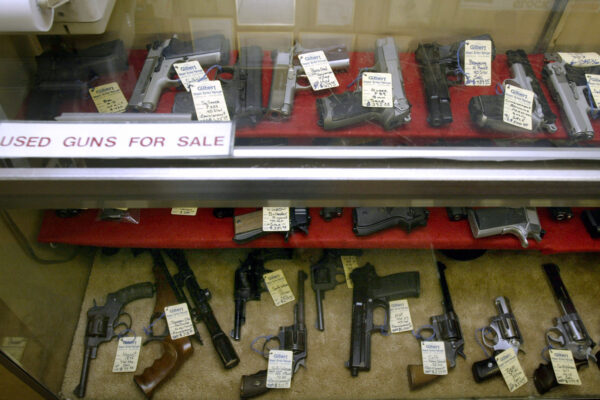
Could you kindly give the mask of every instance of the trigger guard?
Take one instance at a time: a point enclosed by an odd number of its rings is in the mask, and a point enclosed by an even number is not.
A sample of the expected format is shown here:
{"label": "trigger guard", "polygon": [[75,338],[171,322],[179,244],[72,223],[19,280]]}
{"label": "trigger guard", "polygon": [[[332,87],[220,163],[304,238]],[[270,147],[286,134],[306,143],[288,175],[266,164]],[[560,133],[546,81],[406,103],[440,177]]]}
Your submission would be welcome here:
{"label": "trigger guard", "polygon": [[[275,336],[274,334],[274,336],[267,338],[264,343],[263,346],[262,353],[263,351],[263,356],[267,359],[269,358],[269,354],[270,350],[273,350],[269,347],[268,346],[269,342],[270,342],[274,340],[278,340],[276,341],[279,342],[279,340],[278,336]],[[277,348],[273,348],[274,351]]]}
{"label": "trigger guard", "polygon": [[[482,327],[481,333],[482,341],[485,346],[489,348],[492,348],[498,343],[499,339],[498,335],[496,333],[495,340],[487,338],[486,333],[496,332],[490,327],[488,326],[483,328]],[[489,345],[488,340],[492,340],[493,344]]]}
{"label": "trigger guard", "polygon": [[[124,312],[122,313],[121,313],[115,322],[116,322],[116,326],[114,322],[113,325],[113,330],[116,330],[118,327],[123,326],[127,329],[130,329],[132,324],[132,319],[130,315],[128,313]],[[123,316],[127,316],[129,319],[129,324],[128,324],[123,321],[119,321],[119,319]]]}
{"label": "trigger guard", "polygon": [[[565,344],[565,339],[563,335],[558,329],[555,328],[551,328],[546,331],[546,340],[549,347],[554,349],[553,344],[560,344],[562,348]],[[559,333],[558,336],[553,336],[552,333],[556,331],[560,332]]]}

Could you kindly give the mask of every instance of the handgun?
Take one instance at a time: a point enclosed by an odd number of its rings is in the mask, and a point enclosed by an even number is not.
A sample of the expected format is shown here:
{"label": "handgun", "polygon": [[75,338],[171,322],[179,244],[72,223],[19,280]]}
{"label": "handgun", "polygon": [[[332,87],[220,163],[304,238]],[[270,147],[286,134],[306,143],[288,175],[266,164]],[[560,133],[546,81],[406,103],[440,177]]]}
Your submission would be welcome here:
{"label": "handgun", "polygon": [[399,225],[404,230],[409,234],[414,228],[426,226],[429,214],[428,210],[424,208],[408,207],[358,207],[353,210],[353,231],[358,236],[364,236]]}
{"label": "handgun", "polygon": [[[235,234],[233,240],[240,245],[271,233],[276,233],[263,230],[263,209],[257,211],[233,217]],[[289,230],[285,232],[277,232],[283,234],[286,242],[294,231],[299,230],[307,234],[311,219],[308,208],[295,208],[291,207],[289,211]]]}
{"label": "handgun", "polygon": [[37,71],[34,85],[27,104],[26,120],[52,120],[60,114],[60,106],[68,99],[84,98],[89,95],[89,90],[98,78],[105,75],[112,75],[128,69],[128,61],[127,52],[121,40],[115,40],[77,51],[64,49],[47,51],[36,57]]}
{"label": "handgun", "polygon": [[375,308],[382,308],[386,315],[386,321],[389,321],[389,302],[410,297],[418,297],[420,293],[420,276],[418,271],[403,272],[384,276],[378,276],[373,265],[368,263],[363,266],[355,269],[350,274],[353,284],[352,316],[351,333],[350,358],[345,367],[350,368],[351,376],[356,377],[360,371],[369,371],[371,364],[371,334],[376,331],[386,334],[389,329],[386,325],[375,325],[373,320]]}
{"label": "handgun", "polygon": [[600,66],[584,67],[574,67],[561,60],[557,54],[548,54],[545,60],[550,62],[542,70],[542,75],[554,100],[558,103],[561,112],[562,120],[569,137],[576,139],[588,140],[594,138],[594,131],[589,118],[597,119],[600,115],[600,110],[594,102],[585,76],[587,74],[600,74]]}
{"label": "handgun", "polygon": [[335,218],[341,217],[343,213],[343,208],[341,207],[323,207],[319,212],[320,215],[324,220],[328,222]]}
{"label": "handgun", "polygon": [[472,371],[474,379],[478,384],[493,377],[501,375],[501,373],[495,358],[498,354],[512,347],[516,356],[520,350],[524,352],[522,348],[523,342],[523,338],[520,331],[515,317],[510,306],[508,298],[499,295],[494,301],[498,314],[491,318],[489,325],[478,330],[481,334],[481,343],[493,351],[491,355],[486,352],[487,359],[475,362],[472,366]]}
{"label": "handgun", "polygon": [[600,209],[593,209],[589,210],[584,210],[581,215],[582,220],[590,237],[595,239],[600,238]]}
{"label": "handgun", "polygon": [[469,109],[471,120],[480,127],[494,131],[513,133],[537,131],[544,130],[551,134],[557,131],[556,116],[552,111],[539,83],[527,56],[524,50],[508,50],[506,54],[512,78],[504,80],[502,87],[506,87],[507,84],[531,91],[534,93],[531,117],[532,127],[531,131],[503,121],[504,95],[484,95],[471,98],[469,105]]}
{"label": "handgun", "polygon": [[180,85],[180,80],[175,78],[176,73],[173,67],[175,63],[198,61],[202,66],[209,65],[228,64],[230,52],[229,41],[221,34],[199,38],[193,41],[181,41],[175,36],[162,42],[156,41],[148,46],[148,54],[128,105],[129,111],[154,112],[157,107],[162,91],[169,87],[175,87]]}
{"label": "handgun", "polygon": [[539,243],[546,232],[541,227],[536,209],[531,207],[523,208],[493,207],[489,208],[468,209],[468,219],[474,238],[481,238],[498,235],[511,234],[516,236],[520,241],[523,248],[529,247],[528,238],[532,237]]}
{"label": "handgun", "polygon": [[[444,345],[447,362],[452,369],[456,366],[456,360],[458,355],[466,359],[464,352],[464,341],[458,317],[455,312],[452,302],[445,274],[446,265],[437,261],[437,268],[443,299],[444,314],[430,317],[430,325],[426,325],[418,329],[414,334],[419,341],[428,341],[430,340],[443,341]],[[411,390],[420,388],[427,385],[440,377],[440,375],[426,375],[423,370],[423,366],[413,364],[408,366],[408,372],[409,386]],[[423,336],[423,331],[432,333],[430,336]]]}
{"label": "handgun", "polygon": [[[598,361],[592,352],[596,344],[591,338],[572,301],[564,284],[560,275],[560,271],[557,265],[549,263],[542,266],[562,312],[562,316],[554,319],[555,326],[547,330],[545,335],[547,344],[549,349],[571,350],[577,369],[588,365],[588,359],[598,363]],[[549,361],[545,364],[540,364],[534,372],[533,378],[536,388],[540,394],[544,394],[553,388],[559,385],[556,378],[553,368]]]}
{"label": "handgun", "polygon": [[[438,127],[452,122],[453,120],[450,102],[449,86],[454,86],[462,84],[464,80],[464,40],[450,45],[441,45],[437,43],[428,43],[420,44],[414,54],[423,78],[428,111],[427,122],[434,127]],[[489,40],[492,44],[492,61],[495,57],[495,45],[490,35],[486,34],[466,39],[469,40]]]}
{"label": "handgun", "polygon": [[[304,300],[304,282],[307,278],[306,272],[300,270],[298,273],[298,299],[294,309],[294,322],[291,326],[280,327],[277,335],[268,336],[264,343],[262,351],[263,356],[268,359],[269,342],[274,341],[278,342],[277,350],[285,350],[293,352],[292,370],[294,374],[299,370],[300,366],[306,367],[307,347],[307,331],[305,323]],[[243,375],[241,383],[241,398],[244,399],[258,396],[265,393],[270,389],[266,387],[267,377],[267,370],[262,370],[252,375]]]}
{"label": "handgun", "polygon": [[411,106],[407,99],[404,87],[404,82],[398,55],[398,51],[393,37],[387,37],[376,40],[375,63],[373,67],[361,69],[360,74],[367,72],[373,72],[390,73],[392,79],[393,107],[389,108],[369,107],[362,107],[362,87],[357,83],[356,91],[337,94],[317,99],[318,125],[327,130],[337,129],[372,120],[382,125],[385,130],[390,130],[407,123],[411,120],[410,110]]}
{"label": "handgun", "polygon": [[298,55],[317,51],[322,49],[333,71],[348,69],[349,65],[349,58],[347,50],[345,46],[337,46],[321,49],[304,49],[300,44],[296,44],[288,51],[275,51],[272,53],[273,65],[273,74],[268,105],[266,115],[270,120],[280,121],[289,118],[292,112],[296,90],[307,90],[312,87],[309,85],[302,85],[298,83],[298,79],[306,77],[303,69],[298,60]]}

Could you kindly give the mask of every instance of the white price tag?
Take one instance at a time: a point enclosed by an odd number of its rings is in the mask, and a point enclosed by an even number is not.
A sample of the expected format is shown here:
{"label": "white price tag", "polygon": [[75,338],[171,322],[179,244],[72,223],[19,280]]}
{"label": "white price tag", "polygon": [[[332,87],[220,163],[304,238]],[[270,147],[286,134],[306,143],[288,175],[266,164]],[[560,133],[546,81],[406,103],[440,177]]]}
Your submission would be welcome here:
{"label": "white price tag", "polygon": [[582,53],[573,53],[559,52],[558,54],[563,62],[571,65],[576,67],[580,67],[600,65],[600,55],[594,52]]}
{"label": "white price tag", "polygon": [[424,374],[431,375],[448,375],[444,341],[421,341],[421,346],[423,365]]}
{"label": "white price tag", "polygon": [[372,73],[366,72],[362,74],[362,107],[369,107],[392,108],[393,102],[392,77],[390,73]]}
{"label": "white price tag", "polygon": [[172,208],[171,210],[171,214],[174,215],[191,216],[195,216],[197,213],[197,208]]}
{"label": "white price tag", "polygon": [[179,63],[172,64],[179,77],[183,85],[188,92],[190,91],[190,85],[193,83],[199,82],[202,80],[206,79],[206,75],[199,62],[197,61],[191,61],[187,62]]}
{"label": "white price tag", "polygon": [[490,86],[492,82],[491,77],[492,51],[492,44],[490,40],[466,40],[464,47],[465,51],[464,56],[465,85],[470,86]]}
{"label": "white price tag", "polygon": [[164,309],[170,335],[172,340],[193,335],[195,332],[193,323],[191,319],[188,307],[186,303],[182,303],[177,305],[168,306]]}
{"label": "white price tag", "polygon": [[126,110],[128,103],[117,82],[102,85],[94,88],[90,88],[89,91],[91,97],[99,113],[122,113]]}
{"label": "white price tag", "polygon": [[337,87],[340,86],[323,51],[321,50],[313,52],[299,55],[298,57],[312,87],[314,91]]}
{"label": "white price tag", "polygon": [[290,388],[292,376],[293,356],[293,352],[285,350],[270,350],[269,354],[266,387],[274,389],[281,389]]}
{"label": "white price tag", "polygon": [[400,300],[392,301],[389,302],[390,312],[390,329],[391,333],[397,333],[409,331],[413,331],[413,326],[410,313],[408,302],[405,298]]}
{"label": "white price tag", "polygon": [[550,349],[549,353],[553,369],[558,383],[565,385],[581,385],[581,383],[571,350],[558,350]]}
{"label": "white price tag", "polygon": [[278,270],[273,272],[269,273],[263,275],[264,280],[268,290],[271,295],[276,306],[279,306],[290,302],[295,300],[294,295],[289,286],[282,270]]}
{"label": "white price tag", "polygon": [[600,75],[594,74],[586,74],[586,79],[592,95],[593,100],[595,104],[595,105],[597,109],[600,104]]}
{"label": "white price tag", "polygon": [[504,96],[503,117],[503,121],[512,125],[529,130],[532,130],[532,110],[534,97],[534,93],[531,91],[507,84],[505,87]]}
{"label": "white price tag", "polygon": [[512,392],[527,383],[527,378],[521,366],[513,348],[510,348],[495,356],[496,362],[507,385],[510,392]]}
{"label": "white price tag", "polygon": [[199,121],[230,121],[230,119],[220,81],[204,81],[197,83],[192,83],[190,87],[198,120]]}
{"label": "white price tag", "polygon": [[351,272],[355,269],[358,268],[358,261],[356,257],[354,256],[340,256],[343,267],[348,288],[353,288],[353,284],[351,279],[350,276]]}
{"label": "white price tag", "polygon": [[118,342],[118,346],[112,371],[113,373],[130,372],[136,372],[138,361],[142,339],[141,337],[121,337]]}
{"label": "white price tag", "polygon": [[268,232],[286,232],[290,230],[290,211],[289,207],[263,207],[263,222],[262,227],[263,231]]}

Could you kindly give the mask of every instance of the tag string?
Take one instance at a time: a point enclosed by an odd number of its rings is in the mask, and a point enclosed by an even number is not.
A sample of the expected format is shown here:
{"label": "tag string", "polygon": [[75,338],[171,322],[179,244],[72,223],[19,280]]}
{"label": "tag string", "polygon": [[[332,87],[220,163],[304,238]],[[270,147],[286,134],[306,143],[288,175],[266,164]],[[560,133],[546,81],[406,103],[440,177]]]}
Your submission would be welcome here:
{"label": "tag string", "polygon": [[265,358],[268,358],[268,353],[267,355],[262,351],[255,348],[255,343],[261,339],[265,339],[266,343],[267,342],[274,337],[276,336],[274,335],[262,335],[264,336],[259,336],[254,339],[252,341],[250,346],[253,351],[259,354]]}

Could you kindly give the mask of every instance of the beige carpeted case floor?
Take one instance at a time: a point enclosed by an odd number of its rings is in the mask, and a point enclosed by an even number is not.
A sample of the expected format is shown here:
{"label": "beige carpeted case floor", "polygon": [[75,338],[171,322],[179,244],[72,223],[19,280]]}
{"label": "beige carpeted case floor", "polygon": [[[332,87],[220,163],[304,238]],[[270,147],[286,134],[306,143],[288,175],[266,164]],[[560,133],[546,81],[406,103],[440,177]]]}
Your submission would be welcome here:
{"label": "beige carpeted case floor", "polygon": [[[567,254],[550,256],[530,251],[491,251],[476,260],[465,262],[451,260],[436,252],[421,250],[367,250],[359,258],[359,266],[370,261],[381,276],[397,272],[416,270],[421,273],[421,296],[409,301],[413,324],[417,327],[429,323],[429,317],[442,313],[441,295],[434,259],[442,260],[448,266],[447,279],[464,336],[467,360],[458,359],[456,368],[431,386],[412,392],[408,389],[406,368],[409,363],[421,363],[419,342],[408,332],[385,337],[376,332],[372,336],[372,369],[353,378],[344,366],[349,354],[352,291],[343,284],[325,294],[325,332],[320,332],[314,327],[316,314],[314,293],[308,279],[305,284],[308,343],[307,369],[300,368],[288,390],[272,390],[261,398],[349,399],[508,397],[537,397],[531,374],[541,361],[540,352],[545,345],[544,332],[561,313],[540,265],[546,262],[559,264],[564,282],[592,338],[600,341],[599,285],[600,281],[600,257],[596,254]],[[238,399],[241,374],[251,374],[266,367],[266,360],[249,349],[252,339],[260,335],[277,334],[278,328],[292,323],[294,302],[275,308],[269,293],[263,293],[262,300],[249,302],[246,309],[247,321],[242,330],[242,341],[233,343],[242,362],[231,370],[223,370],[204,325],[197,326],[205,341],[204,347],[194,341],[194,354],[171,380],[157,390],[154,399]],[[475,329],[484,326],[495,313],[493,299],[498,295],[508,296],[523,335],[525,353],[518,356],[530,382],[511,394],[500,377],[479,385],[474,382],[471,373],[471,364],[485,357],[474,338]],[[137,282],[152,281],[152,261],[148,253],[134,257],[129,250],[124,249],[114,256],[96,255],[69,358],[62,388],[64,397],[74,398],[73,391],[78,382],[82,362],[85,315],[94,298],[103,305],[106,294]],[[232,296],[234,271],[249,250],[188,250],[187,257],[200,285],[210,289],[213,297],[210,303],[223,330],[229,334],[233,324],[234,305]],[[97,359],[91,362],[86,399],[143,399],[142,394],[132,380],[133,373],[111,373],[117,345],[117,340],[100,346]],[[583,386],[561,386],[544,397],[580,397],[600,398],[600,372],[595,363],[579,371]],[[281,268],[295,294],[298,268],[309,272],[310,261],[318,258],[319,252],[297,250],[293,260],[274,260],[266,264],[272,270]],[[124,309],[133,316],[133,330],[141,336],[154,306],[154,299],[143,299],[131,303]],[[161,345],[154,343],[142,348],[137,371],[139,373],[161,355]],[[383,314],[376,314],[376,319],[383,322]]]}

